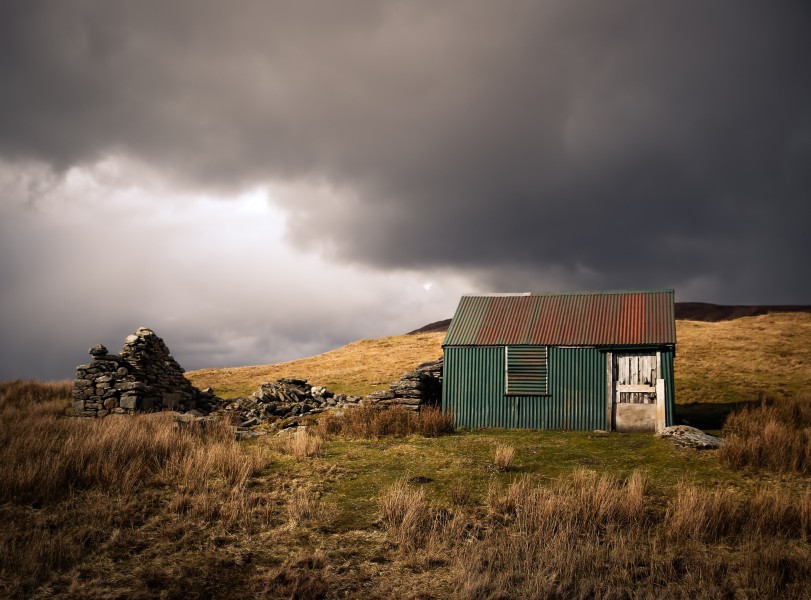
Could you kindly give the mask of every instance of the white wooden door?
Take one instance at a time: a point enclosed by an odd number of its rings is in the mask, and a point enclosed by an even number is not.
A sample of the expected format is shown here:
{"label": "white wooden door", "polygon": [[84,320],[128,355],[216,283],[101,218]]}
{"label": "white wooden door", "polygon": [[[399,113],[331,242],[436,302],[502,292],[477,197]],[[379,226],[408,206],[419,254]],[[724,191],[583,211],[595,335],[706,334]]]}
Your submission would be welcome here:
{"label": "white wooden door", "polygon": [[612,421],[615,431],[652,431],[658,428],[658,415],[657,406],[664,403],[664,398],[658,398],[657,385],[660,379],[660,361],[658,353],[614,353],[613,358],[613,395]]}
{"label": "white wooden door", "polygon": [[616,358],[616,374],[615,378],[616,392],[616,402],[620,403],[641,404],[656,404],[656,382],[658,378],[657,358],[656,354],[645,354],[617,353]]}

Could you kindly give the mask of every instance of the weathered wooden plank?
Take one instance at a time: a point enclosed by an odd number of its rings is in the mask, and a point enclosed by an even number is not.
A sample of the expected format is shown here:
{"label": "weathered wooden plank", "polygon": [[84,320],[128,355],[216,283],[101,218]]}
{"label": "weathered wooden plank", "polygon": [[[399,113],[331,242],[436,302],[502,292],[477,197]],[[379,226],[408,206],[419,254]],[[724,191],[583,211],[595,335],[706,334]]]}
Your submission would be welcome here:
{"label": "weathered wooden plank", "polygon": [[612,417],[612,408],[615,401],[614,376],[614,358],[612,352],[606,352],[606,380],[607,414],[606,425],[609,432],[615,428]]}
{"label": "weathered wooden plank", "polygon": [[656,385],[638,384],[617,384],[617,392],[640,393],[651,394],[656,393]]}
{"label": "weathered wooden plank", "polygon": [[658,379],[656,387],[656,430],[660,431],[665,428],[666,424],[665,383],[665,379]]}

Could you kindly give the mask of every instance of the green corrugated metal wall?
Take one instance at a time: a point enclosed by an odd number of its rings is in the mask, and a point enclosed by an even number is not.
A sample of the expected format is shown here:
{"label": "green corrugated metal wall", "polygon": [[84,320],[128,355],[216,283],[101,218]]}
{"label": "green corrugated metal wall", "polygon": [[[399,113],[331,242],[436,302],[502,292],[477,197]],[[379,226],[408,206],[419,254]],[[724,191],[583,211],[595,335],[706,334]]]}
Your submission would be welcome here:
{"label": "green corrugated metal wall", "polygon": [[[486,427],[581,430],[607,429],[606,354],[595,348],[549,348],[549,396],[505,396],[505,347],[445,347],[442,408],[452,412],[457,427],[482,428]],[[666,425],[673,424],[674,385],[673,376],[673,350],[662,350],[662,369],[666,384]]]}
{"label": "green corrugated metal wall", "polygon": [[443,410],[451,410],[457,426],[471,428],[494,427],[546,429],[576,429],[589,430],[606,428],[605,355],[594,348],[561,348],[553,347],[549,349],[549,396],[508,396],[504,394],[505,348],[499,347],[446,347],[443,380]]}
{"label": "green corrugated metal wall", "polygon": [[456,425],[471,428],[494,427],[514,427],[512,397],[504,397],[504,347],[457,347],[445,349],[443,371],[443,410],[451,410]]}

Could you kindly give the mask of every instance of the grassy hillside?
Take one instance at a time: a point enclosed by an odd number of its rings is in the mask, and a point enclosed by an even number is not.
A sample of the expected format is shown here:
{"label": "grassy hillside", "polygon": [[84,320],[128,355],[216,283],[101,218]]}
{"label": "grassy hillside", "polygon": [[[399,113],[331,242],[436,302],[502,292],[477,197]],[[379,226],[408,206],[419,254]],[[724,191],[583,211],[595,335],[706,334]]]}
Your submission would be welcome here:
{"label": "grassy hillside", "polygon": [[186,376],[199,388],[212,387],[219,396],[227,398],[252,394],[263,383],[283,377],[298,377],[307,379],[312,385],[322,385],[337,393],[347,393],[365,395],[375,390],[386,388],[388,384],[399,379],[401,375],[423,362],[437,359],[442,356],[441,344],[445,334],[442,332],[359,340],[337,349],[312,357],[277,364],[217,369],[207,369],[188,372]]}
{"label": "grassy hillside", "polygon": [[[678,403],[725,403],[756,399],[762,396],[791,396],[802,390],[811,389],[811,313],[774,313],[767,315],[717,322],[677,321],[676,394]],[[361,395],[384,387],[421,362],[439,358],[444,332],[362,340],[314,357],[272,365],[194,371],[186,374],[197,387],[213,387],[218,394],[227,397],[251,394],[263,382],[286,376],[298,376],[336,391]]]}
{"label": "grassy hillside", "polygon": [[717,322],[677,321],[676,394],[678,403],[705,402],[731,402],[757,399],[764,396],[790,397],[801,391],[811,389],[811,313],[774,313],[767,315]]}

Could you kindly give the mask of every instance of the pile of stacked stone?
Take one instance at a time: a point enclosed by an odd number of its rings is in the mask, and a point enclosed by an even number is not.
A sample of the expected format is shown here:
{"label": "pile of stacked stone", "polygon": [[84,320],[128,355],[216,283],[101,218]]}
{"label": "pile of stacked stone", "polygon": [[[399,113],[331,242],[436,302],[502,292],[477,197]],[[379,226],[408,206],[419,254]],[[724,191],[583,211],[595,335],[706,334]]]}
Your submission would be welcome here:
{"label": "pile of stacked stone", "polygon": [[366,402],[383,407],[392,406],[401,406],[406,409],[417,411],[422,405],[437,406],[441,404],[443,359],[421,363],[415,370],[407,373],[398,381],[390,385],[388,390],[375,391],[367,397]]}
{"label": "pile of stacked stone", "polygon": [[132,414],[136,412],[171,410],[183,412],[196,411],[200,414],[207,414],[218,407],[219,399],[210,393],[197,390],[183,375],[184,371],[170,353],[164,341],[150,329],[140,328],[132,335],[128,336],[122,349],[118,355],[111,355],[103,345],[98,345],[89,350],[93,359],[91,363],[77,367],[77,375],[74,383],[73,414],[77,416],[103,417],[109,414]]}
{"label": "pile of stacked stone", "polygon": [[283,378],[273,383],[263,383],[257,392],[246,398],[237,398],[225,402],[222,408],[222,412],[231,416],[232,423],[240,428],[250,428],[268,423],[270,429],[282,429],[298,425],[302,416],[317,414],[331,408],[338,408],[359,403],[362,399],[358,396],[340,394],[336,395],[322,386],[311,386],[305,379]]}

